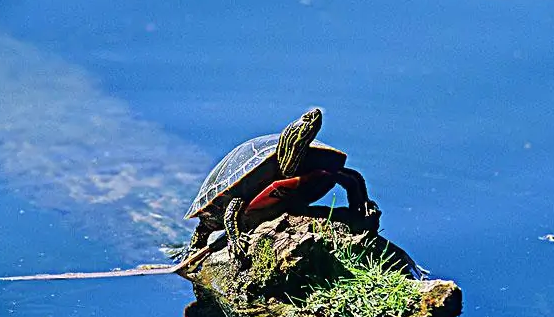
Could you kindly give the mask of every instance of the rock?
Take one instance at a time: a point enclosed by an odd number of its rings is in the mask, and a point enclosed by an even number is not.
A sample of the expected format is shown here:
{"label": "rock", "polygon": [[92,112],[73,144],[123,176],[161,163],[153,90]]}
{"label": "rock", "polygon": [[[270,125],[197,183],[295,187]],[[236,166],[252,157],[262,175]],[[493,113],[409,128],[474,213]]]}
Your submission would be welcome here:
{"label": "rock", "polygon": [[[403,316],[458,316],[461,309],[461,292],[453,282],[441,281],[420,281],[424,274],[410,257],[400,248],[377,234],[380,212],[376,212],[361,218],[353,217],[347,208],[335,208],[329,218],[330,208],[315,206],[295,214],[285,214],[273,220],[261,224],[250,234],[247,254],[250,262],[242,265],[230,257],[227,247],[207,257],[197,272],[186,277],[193,279],[194,290],[198,301],[185,309],[185,316],[289,316],[339,316],[330,313],[333,309],[328,302],[317,297],[336,285],[338,292],[343,284],[347,293],[351,282],[356,284],[351,287],[364,287],[357,274],[366,274],[363,270],[353,269],[349,263],[356,263],[356,268],[368,267],[373,263],[381,263],[381,267],[376,269],[378,273],[399,272],[394,278],[400,278],[408,288],[413,287],[415,296],[404,299],[407,307]],[[356,256],[360,258],[353,260],[344,260]]]}
{"label": "rock", "polygon": [[418,309],[420,310],[411,317],[422,317],[426,316],[441,317],[460,316],[462,309],[462,291],[453,281],[435,280],[429,281],[418,281],[422,296]]}

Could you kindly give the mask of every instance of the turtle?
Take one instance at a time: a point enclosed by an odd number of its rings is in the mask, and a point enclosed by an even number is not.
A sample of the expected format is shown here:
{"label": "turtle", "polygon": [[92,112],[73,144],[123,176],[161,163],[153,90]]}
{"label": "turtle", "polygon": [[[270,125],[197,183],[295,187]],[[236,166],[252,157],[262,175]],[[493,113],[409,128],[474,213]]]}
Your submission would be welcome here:
{"label": "turtle", "polygon": [[377,205],[369,199],[364,179],[359,172],[345,167],[347,154],[315,139],[322,125],[322,111],[316,108],[305,113],[298,119],[292,122],[279,134],[273,134],[256,137],[241,144],[228,153],[211,171],[201,186],[198,194],[185,214],[184,219],[199,218],[199,223],[192,235],[187,254],[205,246],[211,232],[225,229],[230,253],[241,260],[246,255],[241,238],[241,235],[264,221],[274,218],[289,209],[299,206],[307,206],[321,198],[337,184],[341,185],[346,191],[350,210],[364,215],[371,210],[377,210]]}

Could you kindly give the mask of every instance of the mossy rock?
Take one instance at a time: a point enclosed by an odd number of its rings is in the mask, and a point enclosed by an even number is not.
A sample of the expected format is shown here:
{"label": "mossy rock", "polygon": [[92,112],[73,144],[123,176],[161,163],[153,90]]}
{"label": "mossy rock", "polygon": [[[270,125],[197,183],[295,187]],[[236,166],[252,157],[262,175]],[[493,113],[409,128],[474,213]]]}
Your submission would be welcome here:
{"label": "mossy rock", "polygon": [[[193,275],[198,303],[188,309],[187,316],[246,316],[250,317],[273,316],[327,316],[319,311],[306,309],[303,304],[314,292],[314,285],[333,285],[341,281],[354,277],[353,270],[336,254],[347,251],[353,254],[364,254],[358,260],[363,264],[376,257],[388,256],[389,260],[382,270],[392,270],[412,279],[422,273],[415,263],[403,250],[377,234],[378,219],[348,219],[348,209],[336,208],[332,219],[286,214],[260,225],[250,235],[247,253],[250,262],[242,266],[230,257],[227,248],[213,253],[203,262],[199,271]],[[411,307],[402,316],[421,316],[419,308],[432,302],[424,302],[419,295],[410,300]],[[425,313],[434,311],[432,305],[425,306]]]}

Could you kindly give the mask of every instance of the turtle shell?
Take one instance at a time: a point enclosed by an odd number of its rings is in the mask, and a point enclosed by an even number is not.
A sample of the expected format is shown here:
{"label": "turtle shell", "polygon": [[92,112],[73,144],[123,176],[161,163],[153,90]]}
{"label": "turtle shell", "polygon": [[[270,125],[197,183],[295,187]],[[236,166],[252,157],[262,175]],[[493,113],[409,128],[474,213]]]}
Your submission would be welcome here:
{"label": "turtle shell", "polygon": [[[192,218],[198,215],[198,212],[207,207],[218,195],[240,183],[240,181],[246,178],[260,165],[275,155],[277,145],[279,140],[280,134],[272,134],[258,137],[247,141],[236,147],[229,153],[217,164],[206,178],[201,187],[198,194],[192,203],[184,218]],[[339,151],[317,140],[313,140],[309,147],[314,147],[336,151]],[[268,179],[269,183],[274,180]]]}

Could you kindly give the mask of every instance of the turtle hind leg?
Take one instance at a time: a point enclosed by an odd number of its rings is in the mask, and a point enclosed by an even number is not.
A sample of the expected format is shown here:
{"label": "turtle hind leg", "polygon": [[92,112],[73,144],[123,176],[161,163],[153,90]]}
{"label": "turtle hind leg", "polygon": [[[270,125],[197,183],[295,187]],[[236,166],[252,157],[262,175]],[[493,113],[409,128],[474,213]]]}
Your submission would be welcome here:
{"label": "turtle hind leg", "polygon": [[336,173],[336,182],[345,189],[347,193],[347,197],[349,205],[348,209],[355,214],[355,218],[360,220],[351,221],[350,227],[354,232],[365,231],[369,231],[376,235],[377,235],[380,223],[381,212],[378,208],[377,204],[368,197],[367,188],[362,175],[353,169],[343,168]]}
{"label": "turtle hind leg", "polygon": [[241,262],[243,262],[246,258],[245,243],[241,239],[241,233],[239,227],[239,218],[246,208],[246,204],[244,200],[240,198],[233,198],[228,205],[225,212],[224,217],[224,224],[227,236],[229,250],[231,255]]}
{"label": "turtle hind leg", "polygon": [[350,209],[360,213],[361,216],[366,216],[371,215],[376,212],[380,214],[377,204],[369,198],[364,178],[358,171],[347,168],[341,168],[336,175],[336,182],[345,189],[347,193],[347,197]]}

